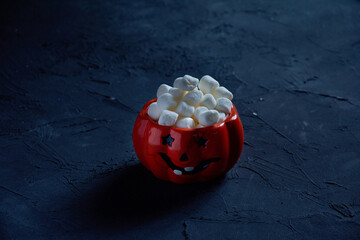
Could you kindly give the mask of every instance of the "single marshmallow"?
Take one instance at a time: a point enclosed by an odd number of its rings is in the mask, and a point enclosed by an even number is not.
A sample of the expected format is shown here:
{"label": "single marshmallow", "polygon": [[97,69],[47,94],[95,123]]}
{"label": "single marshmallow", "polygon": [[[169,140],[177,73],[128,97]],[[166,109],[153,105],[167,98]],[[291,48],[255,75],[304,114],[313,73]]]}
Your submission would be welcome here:
{"label": "single marshmallow", "polygon": [[184,96],[183,100],[190,104],[195,106],[199,105],[200,102],[203,96],[203,94],[200,90],[194,89],[193,91],[189,92]]}
{"label": "single marshmallow", "polygon": [[180,77],[176,79],[175,79],[174,83],[174,87],[177,88],[187,91],[191,91],[192,90],[198,85],[199,81],[197,78],[192,77],[189,75],[185,75],[184,77]]}
{"label": "single marshmallow", "polygon": [[201,78],[199,83],[198,85],[200,89],[201,90],[205,93],[210,93],[214,90],[219,87],[219,83],[215,79],[208,75],[206,75]]}
{"label": "single marshmallow", "polygon": [[229,99],[221,97],[217,99],[217,103],[215,109],[216,109],[222,112],[229,114],[231,111],[232,103]]}
{"label": "single marshmallow", "polygon": [[166,84],[161,84],[158,89],[157,92],[157,97],[160,97],[162,94],[167,93],[168,93],[170,88],[172,87]]}
{"label": "single marshmallow", "polygon": [[204,95],[201,100],[200,104],[207,107],[209,109],[214,109],[214,108],[216,105],[216,101],[212,94],[207,93],[207,94]]}
{"label": "single marshmallow", "polygon": [[230,100],[231,100],[233,99],[233,95],[229,90],[224,87],[220,86],[221,87],[216,88],[214,92],[214,97],[217,98],[224,97],[229,99]]}
{"label": "single marshmallow", "polygon": [[199,82],[199,79],[191,76],[189,75],[184,75],[184,78],[188,81],[193,85],[195,85],[196,88]]}
{"label": "single marshmallow", "polygon": [[173,95],[174,99],[177,100],[181,99],[184,95],[187,92],[178,88],[169,87],[171,88],[167,91],[172,95]]}
{"label": "single marshmallow", "polygon": [[227,117],[228,115],[222,112],[219,112],[219,122],[218,120],[219,123],[224,121]]}
{"label": "single marshmallow", "polygon": [[183,101],[180,101],[176,109],[176,112],[180,115],[188,117],[192,116],[195,110],[195,107]]}
{"label": "single marshmallow", "polygon": [[178,117],[178,114],[175,112],[167,110],[163,110],[161,114],[159,119],[158,122],[159,125],[169,126],[173,126],[175,123]]}
{"label": "single marshmallow", "polygon": [[199,121],[199,115],[203,112],[208,110],[208,108],[203,106],[200,106],[196,108],[194,114],[194,116],[195,120]]}
{"label": "single marshmallow", "polygon": [[199,124],[203,125],[204,126],[208,126],[213,125],[217,123],[219,119],[219,112],[215,110],[209,110],[202,112],[199,116]]}
{"label": "single marshmallow", "polygon": [[177,104],[177,103],[174,99],[173,95],[172,95],[169,93],[163,93],[157,100],[157,105],[161,111],[168,109],[169,109],[176,106]]}
{"label": "single marshmallow", "polygon": [[159,108],[156,102],[154,102],[149,105],[148,110],[147,112],[151,119],[155,121],[157,121],[158,120],[160,116],[162,111]]}
{"label": "single marshmallow", "polygon": [[193,128],[195,127],[195,123],[193,119],[192,118],[186,117],[187,118],[182,118],[178,119],[176,123],[176,127],[181,128]]}

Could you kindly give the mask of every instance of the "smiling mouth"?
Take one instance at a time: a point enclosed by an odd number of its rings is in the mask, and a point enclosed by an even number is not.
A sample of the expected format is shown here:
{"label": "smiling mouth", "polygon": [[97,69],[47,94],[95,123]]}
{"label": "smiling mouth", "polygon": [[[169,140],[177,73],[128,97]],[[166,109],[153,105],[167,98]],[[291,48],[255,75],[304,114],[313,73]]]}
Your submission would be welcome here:
{"label": "smiling mouth", "polygon": [[175,165],[168,156],[164,153],[159,153],[159,154],[166,163],[170,169],[171,168],[173,170],[174,174],[179,175],[190,175],[195,174],[202,171],[208,167],[212,162],[216,162],[220,160],[220,158],[211,158],[203,161],[195,167],[187,167],[183,168]]}

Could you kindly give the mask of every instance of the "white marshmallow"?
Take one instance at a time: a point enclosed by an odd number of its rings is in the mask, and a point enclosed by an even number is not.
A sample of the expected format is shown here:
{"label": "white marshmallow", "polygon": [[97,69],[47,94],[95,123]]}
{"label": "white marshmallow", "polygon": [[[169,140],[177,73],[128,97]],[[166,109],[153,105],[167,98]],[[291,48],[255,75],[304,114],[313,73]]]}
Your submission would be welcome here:
{"label": "white marshmallow", "polygon": [[199,124],[203,125],[204,126],[208,126],[213,125],[217,123],[219,119],[219,112],[215,110],[209,110],[202,112],[199,116]]}
{"label": "white marshmallow", "polygon": [[148,110],[147,112],[149,116],[152,120],[156,121],[158,120],[160,116],[162,111],[158,107],[156,102],[154,102],[149,105]]}
{"label": "white marshmallow", "polygon": [[207,93],[207,94],[204,95],[201,100],[200,104],[207,107],[209,109],[214,109],[214,108],[216,105],[216,101],[212,94]]}
{"label": "white marshmallow", "polygon": [[189,92],[184,96],[183,100],[190,104],[195,106],[199,105],[200,102],[203,96],[203,94],[200,90],[194,89],[193,91]]}
{"label": "white marshmallow", "polygon": [[162,94],[167,93],[168,93],[170,88],[172,87],[166,84],[161,84],[158,89],[157,92],[157,97],[160,97]]}
{"label": "white marshmallow", "polygon": [[195,110],[194,106],[191,105],[183,101],[180,101],[176,109],[176,112],[180,115],[188,117],[192,116]]}
{"label": "white marshmallow", "polygon": [[219,87],[219,83],[215,79],[208,75],[206,75],[201,78],[199,83],[198,85],[200,89],[201,90],[205,93],[210,93],[215,90],[215,89]]}
{"label": "white marshmallow", "polygon": [[222,97],[229,98],[227,99],[231,100],[233,99],[233,95],[229,90],[224,87],[220,86],[221,87],[216,88],[214,92],[214,96],[216,99]]}
{"label": "white marshmallow", "polygon": [[185,94],[187,92],[178,88],[169,87],[171,88],[167,91],[172,95],[173,95],[174,99],[177,100],[181,99]]}
{"label": "white marshmallow", "polygon": [[199,79],[191,76],[189,75],[184,75],[184,78],[188,81],[190,81],[188,82],[192,84],[190,85],[195,85],[196,88],[199,82]]}
{"label": "white marshmallow", "polygon": [[219,118],[218,123],[223,122],[227,117],[229,115],[222,112],[219,112]]}
{"label": "white marshmallow", "polygon": [[178,114],[172,111],[167,110],[163,110],[161,114],[159,119],[158,122],[159,125],[169,126],[173,126],[175,123],[178,117]]}
{"label": "white marshmallow", "polygon": [[157,105],[161,111],[175,107],[177,104],[177,103],[174,99],[173,95],[172,95],[169,93],[163,93],[157,100]]}
{"label": "white marshmallow", "polygon": [[216,109],[222,112],[229,114],[231,111],[232,103],[229,99],[221,97],[217,99],[217,103],[215,109]]}
{"label": "white marshmallow", "polygon": [[175,79],[174,83],[174,87],[177,88],[187,91],[190,91],[194,89],[198,85],[199,81],[197,78],[192,77],[189,75],[185,75],[184,77],[180,77],[176,79]]}
{"label": "white marshmallow", "polygon": [[203,106],[200,106],[196,108],[194,113],[194,117],[198,122],[199,120],[199,115],[203,112],[208,110],[208,108]]}
{"label": "white marshmallow", "polygon": [[199,128],[213,125],[225,121],[231,112],[233,95],[228,89],[219,85],[218,81],[208,75],[203,76],[200,80],[189,75],[185,75],[174,80],[174,88],[166,84],[161,84],[157,91],[157,102],[150,104],[147,110],[148,116],[153,120],[158,122],[158,124],[168,126],[175,126],[179,128]]}
{"label": "white marshmallow", "polygon": [[192,118],[186,117],[187,118],[182,118],[178,119],[176,123],[176,127],[181,128],[193,128],[195,127],[195,123],[193,119]]}

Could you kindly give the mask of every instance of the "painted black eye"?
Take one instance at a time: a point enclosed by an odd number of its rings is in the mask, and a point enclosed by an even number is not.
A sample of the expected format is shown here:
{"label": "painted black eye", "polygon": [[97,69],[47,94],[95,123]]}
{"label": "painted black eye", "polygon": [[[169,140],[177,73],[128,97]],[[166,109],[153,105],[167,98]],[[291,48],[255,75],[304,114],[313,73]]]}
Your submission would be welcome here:
{"label": "painted black eye", "polygon": [[167,136],[162,137],[162,144],[165,145],[169,145],[171,147],[173,142],[174,142],[175,139],[170,136],[172,135],[168,134]]}
{"label": "painted black eye", "polygon": [[197,141],[198,142],[196,142],[199,147],[205,147],[208,140],[203,138],[204,137],[200,137]]}

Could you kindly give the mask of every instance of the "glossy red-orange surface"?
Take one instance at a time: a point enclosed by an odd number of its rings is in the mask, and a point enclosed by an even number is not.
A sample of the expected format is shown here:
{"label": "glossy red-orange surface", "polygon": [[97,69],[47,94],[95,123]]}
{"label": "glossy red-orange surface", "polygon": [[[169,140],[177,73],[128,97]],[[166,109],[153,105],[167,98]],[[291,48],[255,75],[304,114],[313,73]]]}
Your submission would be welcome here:
{"label": "glossy red-orange surface", "polygon": [[201,128],[187,129],[178,128],[159,125],[147,115],[147,110],[149,105],[157,99],[153,99],[146,103],[136,119],[133,131],[133,142],[136,154],[142,164],[158,178],[180,184],[207,181],[224,174],[232,168],[239,158],[242,150],[244,138],[243,128],[237,110],[233,104],[231,112],[225,121],[211,126]]}

